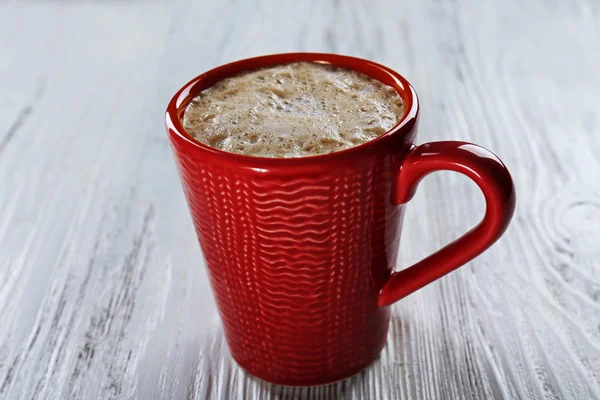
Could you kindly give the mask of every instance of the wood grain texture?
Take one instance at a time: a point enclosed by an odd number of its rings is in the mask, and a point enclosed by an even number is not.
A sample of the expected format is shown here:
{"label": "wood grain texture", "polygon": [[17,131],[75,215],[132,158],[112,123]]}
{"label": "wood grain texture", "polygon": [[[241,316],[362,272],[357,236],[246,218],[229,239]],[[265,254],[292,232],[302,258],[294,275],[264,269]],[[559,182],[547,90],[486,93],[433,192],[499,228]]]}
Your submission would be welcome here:
{"label": "wood grain texture", "polygon": [[[600,399],[600,70],[600,7],[593,0],[469,1],[265,1],[194,2],[154,1],[0,2],[0,399],[481,399]],[[396,305],[386,348],[375,365],[359,375],[337,385],[308,389],[290,389],[265,384],[243,374],[232,362],[225,345],[199,249],[163,127],[163,112],[170,95],[193,76],[221,63],[253,55],[297,50],[337,52],[373,59],[402,72],[416,87],[423,105],[419,142],[444,139],[469,140],[494,150],[512,170],[519,196],[515,220],[505,236],[489,251],[464,267]],[[407,210],[399,264],[407,266],[469,229],[483,214],[484,201],[473,183],[453,173],[438,173],[425,180]]]}

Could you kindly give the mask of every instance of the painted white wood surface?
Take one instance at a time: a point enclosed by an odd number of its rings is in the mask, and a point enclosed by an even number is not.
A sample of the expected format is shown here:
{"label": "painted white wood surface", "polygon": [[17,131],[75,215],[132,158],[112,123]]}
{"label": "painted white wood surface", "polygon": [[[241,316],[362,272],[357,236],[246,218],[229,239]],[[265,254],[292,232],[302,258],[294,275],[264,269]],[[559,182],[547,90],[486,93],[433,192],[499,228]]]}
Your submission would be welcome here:
{"label": "painted white wood surface", "polygon": [[[600,398],[600,5],[595,0],[367,1],[89,1],[29,2],[0,0],[0,399],[305,399],[587,399]],[[310,389],[286,389],[262,383],[239,372],[228,356],[200,254],[163,127],[163,110],[173,92],[192,77],[218,64],[249,56],[286,51],[320,51],[344,53],[376,60],[404,73],[421,95],[422,115],[419,142],[446,139],[470,140],[493,150],[507,163],[517,183],[518,205],[514,221],[506,235],[492,249],[460,270],[396,304],[387,346],[378,362],[357,377],[336,385]],[[399,263],[403,267],[433,251],[474,225],[483,214],[483,199],[473,183],[454,173],[440,173],[426,179],[408,209]]]}

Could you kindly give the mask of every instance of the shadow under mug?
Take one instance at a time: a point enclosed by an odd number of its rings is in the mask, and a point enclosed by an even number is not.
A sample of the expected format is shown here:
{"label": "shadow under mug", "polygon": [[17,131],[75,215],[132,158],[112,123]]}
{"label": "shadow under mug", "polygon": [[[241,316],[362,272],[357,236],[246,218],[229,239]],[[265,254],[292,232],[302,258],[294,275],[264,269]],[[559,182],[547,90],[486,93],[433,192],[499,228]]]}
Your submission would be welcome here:
{"label": "shadow under mug", "polygon": [[[515,192],[511,176],[504,165],[494,154],[474,144],[452,141],[434,142],[415,146],[419,108],[416,93],[407,80],[389,68],[366,60],[333,54],[290,53],[255,57],[220,66],[195,78],[176,93],[167,108],[166,125],[187,201],[189,205],[232,356],[243,369],[263,380],[281,385],[302,386],[326,384],[352,376],[373,362],[384,346],[390,318],[390,305],[466,263],[487,249],[504,233],[514,212]],[[361,72],[397,90],[405,101],[405,115],[393,129],[374,140],[343,151],[301,158],[262,158],[223,152],[193,140],[184,130],[181,120],[186,107],[196,94],[220,80],[243,71],[297,61],[324,63]],[[420,180],[430,173],[439,170],[457,171],[471,178],[483,192],[486,203],[485,217],[477,226],[455,241],[409,268],[394,273],[405,205],[411,199]]]}

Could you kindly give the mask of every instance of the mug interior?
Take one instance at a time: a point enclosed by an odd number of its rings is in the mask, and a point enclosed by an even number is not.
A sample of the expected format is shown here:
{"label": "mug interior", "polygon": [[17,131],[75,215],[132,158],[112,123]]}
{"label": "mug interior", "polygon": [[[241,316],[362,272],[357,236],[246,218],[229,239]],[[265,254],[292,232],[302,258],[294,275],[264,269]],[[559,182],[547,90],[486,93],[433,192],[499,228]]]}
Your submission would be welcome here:
{"label": "mug interior", "polygon": [[[176,93],[169,103],[166,114],[166,122],[169,132],[176,135],[195,146],[212,153],[221,153],[224,157],[236,158],[240,161],[244,159],[254,159],[271,160],[271,162],[298,162],[302,160],[347,155],[386,140],[392,136],[403,135],[410,130],[416,121],[418,114],[418,101],[416,93],[408,81],[398,73],[382,65],[364,59],[327,53],[286,53],[262,56],[241,60],[219,66],[200,75],[190,81]],[[301,61],[332,65],[338,67],[352,70],[362,73],[395,89],[402,98],[405,105],[404,113],[396,125],[387,132],[372,140],[350,148],[334,152],[304,157],[286,158],[273,158],[259,157],[227,152],[211,147],[193,139],[186,131],[183,126],[183,115],[190,102],[203,90],[224,79],[243,72],[276,65],[291,63]]]}

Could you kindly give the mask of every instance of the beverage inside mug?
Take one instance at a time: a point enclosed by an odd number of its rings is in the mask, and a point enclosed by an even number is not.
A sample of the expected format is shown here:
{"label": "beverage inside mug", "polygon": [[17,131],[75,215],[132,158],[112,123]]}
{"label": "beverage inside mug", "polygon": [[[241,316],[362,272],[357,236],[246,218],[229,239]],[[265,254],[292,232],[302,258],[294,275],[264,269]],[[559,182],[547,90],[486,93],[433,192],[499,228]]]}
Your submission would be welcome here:
{"label": "beverage inside mug", "polygon": [[395,89],[356,71],[310,62],[298,62],[278,65],[245,72],[220,81],[203,91],[193,99],[184,113],[183,122],[184,129],[195,139],[205,144],[225,151],[254,156],[287,158],[311,156],[339,151],[365,143],[387,132],[401,120],[405,110],[402,98]]}
{"label": "beverage inside mug", "polygon": [[[473,144],[454,141],[433,142],[415,146],[419,108],[415,91],[403,77],[389,68],[366,60],[333,54],[289,53],[250,58],[217,67],[195,78],[176,93],[167,108],[166,125],[202,250],[232,356],[242,368],[261,379],[282,385],[303,386],[329,383],[357,374],[375,359],[385,344],[390,315],[388,306],[466,263],[487,249],[504,233],[514,212],[515,194],[512,179],[504,164],[491,152]],[[375,139],[341,151],[299,158],[265,158],[225,152],[194,140],[184,129],[182,119],[187,106],[197,94],[219,81],[244,71],[300,61],[329,64],[362,73],[395,89],[404,100],[405,114],[392,129]],[[405,204],[411,199],[420,180],[430,173],[439,170],[457,171],[471,178],[482,190],[486,203],[485,217],[476,227],[452,243],[410,267],[394,272]]]}

